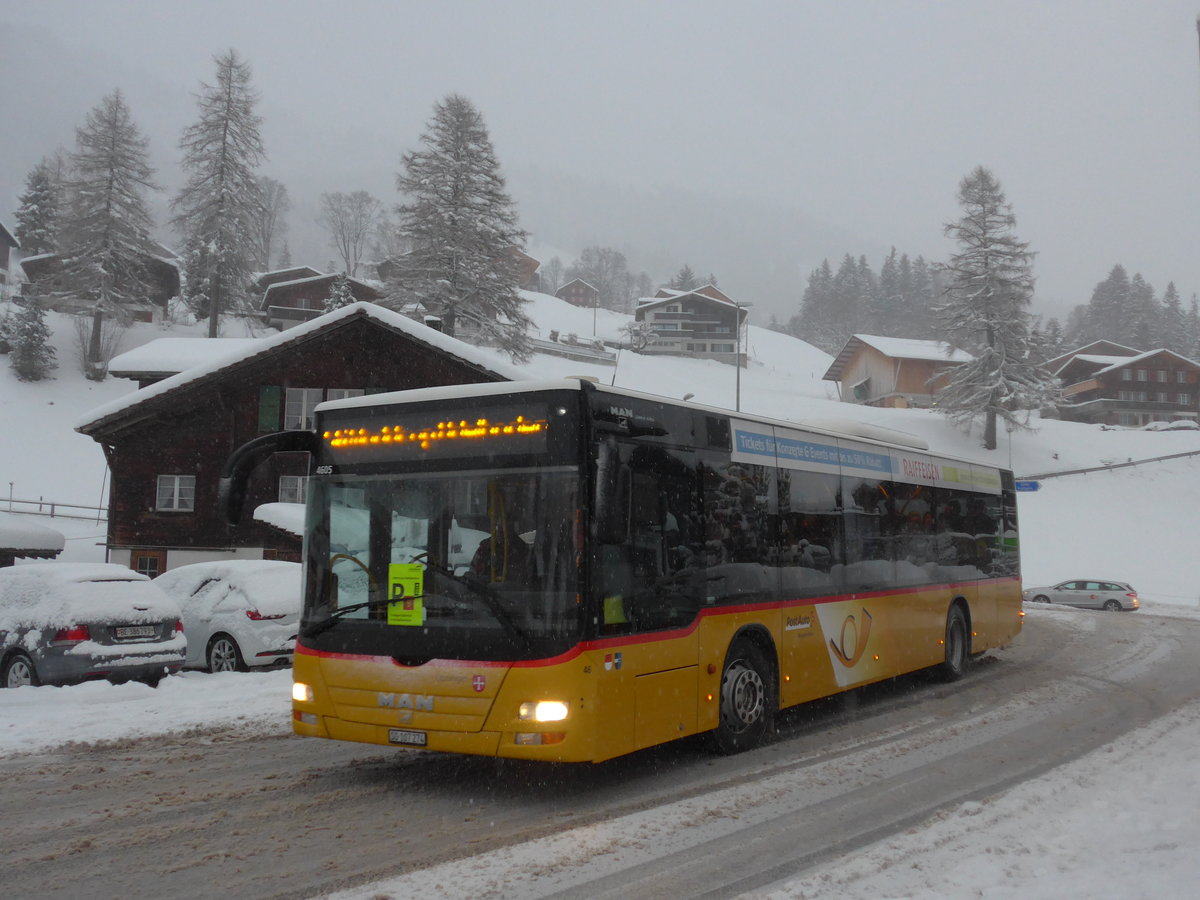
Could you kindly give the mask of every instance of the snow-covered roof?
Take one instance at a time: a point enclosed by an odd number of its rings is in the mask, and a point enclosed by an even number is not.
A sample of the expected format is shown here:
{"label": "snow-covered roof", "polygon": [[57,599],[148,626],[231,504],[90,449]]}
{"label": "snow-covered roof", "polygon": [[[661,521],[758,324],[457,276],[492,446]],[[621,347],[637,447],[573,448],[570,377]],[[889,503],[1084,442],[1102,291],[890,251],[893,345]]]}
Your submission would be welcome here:
{"label": "snow-covered roof", "polygon": [[64,549],[65,543],[64,535],[55,530],[40,524],[29,517],[0,511],[0,550],[16,551],[16,555],[31,555],[46,556],[56,555]]}
{"label": "snow-covered roof", "polygon": [[1061,374],[1077,360],[1097,367],[1091,374],[1096,375],[1139,364],[1150,358],[1164,354],[1193,367],[1200,368],[1200,364],[1173,351],[1163,348],[1158,348],[1153,350],[1142,352],[1132,356],[1114,356],[1090,354],[1078,354],[1072,357],[1055,371],[1056,375]]}
{"label": "snow-covered roof", "polygon": [[279,529],[302,538],[305,531],[305,505],[301,503],[292,503],[275,502],[260,505],[255,509],[253,518]]}
{"label": "snow-covered roof", "polygon": [[15,237],[6,227],[1,221],[0,223],[0,237],[13,248],[20,249],[20,245]]}
{"label": "snow-covered roof", "polygon": [[117,377],[136,377],[143,374],[176,374],[230,355],[235,350],[247,351],[261,344],[262,338],[160,338],[113,357],[108,368],[109,373]]}
{"label": "snow-covered roof", "polygon": [[888,337],[855,333],[845,344],[823,377],[826,380],[839,381],[846,366],[861,346],[868,346],[891,358],[957,363],[969,362],[974,358],[964,351],[953,348],[944,341]]}
{"label": "snow-covered roof", "polygon": [[961,362],[970,362],[974,357],[964,351],[952,348],[944,341],[921,339],[895,338],[871,335],[857,334],[853,336],[877,350],[893,358]]}
{"label": "snow-covered roof", "polygon": [[289,329],[246,346],[230,349],[227,353],[200,364],[94,409],[75,423],[75,430],[85,433],[102,422],[142,403],[198,381],[236,364],[307,339],[346,320],[357,317],[365,317],[507,380],[521,380],[529,377],[522,369],[496,361],[494,357],[472,346],[394,312],[365,301],[359,301],[315,318]]}

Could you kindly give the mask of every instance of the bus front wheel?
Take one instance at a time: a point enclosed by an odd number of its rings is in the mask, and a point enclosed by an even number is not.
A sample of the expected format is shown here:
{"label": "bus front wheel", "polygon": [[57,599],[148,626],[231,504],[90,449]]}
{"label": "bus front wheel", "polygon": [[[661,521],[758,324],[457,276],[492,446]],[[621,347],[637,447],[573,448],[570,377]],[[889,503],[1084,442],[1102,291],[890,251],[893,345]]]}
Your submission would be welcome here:
{"label": "bus front wheel", "polygon": [[758,744],[766,734],[771,724],[772,708],[770,689],[770,669],[760,648],[749,640],[743,638],[735,641],[727,653],[722,676],[720,694],[719,725],[712,734],[712,744],[717,751],[724,754],[733,754],[749,749]]}
{"label": "bus front wheel", "polygon": [[966,618],[960,605],[956,604],[951,606],[947,616],[944,644],[945,654],[940,669],[943,680],[949,682],[957,681],[963,677],[966,669],[969,652],[969,635]]}

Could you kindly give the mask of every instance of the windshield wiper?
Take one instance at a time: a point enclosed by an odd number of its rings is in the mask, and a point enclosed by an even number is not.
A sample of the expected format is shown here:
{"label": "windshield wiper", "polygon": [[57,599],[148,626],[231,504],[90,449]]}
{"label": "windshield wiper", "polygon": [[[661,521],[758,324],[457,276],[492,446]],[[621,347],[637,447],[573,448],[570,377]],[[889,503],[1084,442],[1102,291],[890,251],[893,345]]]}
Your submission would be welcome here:
{"label": "windshield wiper", "polygon": [[522,643],[527,651],[532,651],[532,645],[529,637],[515,622],[501,604],[499,595],[487,584],[477,578],[468,578],[456,575],[447,568],[427,564],[427,569],[442,576],[466,589],[469,595],[478,597],[499,624]]}
{"label": "windshield wiper", "polygon": [[314,636],[328,630],[336,622],[347,614],[370,606],[372,601],[363,601],[333,610],[327,618],[310,626],[301,632],[306,636]]}

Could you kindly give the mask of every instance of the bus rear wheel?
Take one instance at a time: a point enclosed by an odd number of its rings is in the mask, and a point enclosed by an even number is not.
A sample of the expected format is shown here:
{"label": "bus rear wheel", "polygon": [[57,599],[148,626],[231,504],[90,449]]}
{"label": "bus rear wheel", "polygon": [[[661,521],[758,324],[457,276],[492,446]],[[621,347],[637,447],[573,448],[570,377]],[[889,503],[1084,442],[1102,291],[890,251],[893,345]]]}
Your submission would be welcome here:
{"label": "bus rear wheel", "polygon": [[940,667],[940,672],[944,681],[951,682],[961,679],[965,673],[969,654],[969,637],[966,619],[961,607],[957,604],[951,606],[947,616],[944,645],[945,657]]}
{"label": "bus rear wheel", "polygon": [[762,652],[752,641],[742,638],[732,644],[727,654],[722,675],[720,693],[719,725],[712,734],[712,744],[717,751],[723,754],[738,753],[756,746],[766,735],[772,720],[772,707],[770,669]]}

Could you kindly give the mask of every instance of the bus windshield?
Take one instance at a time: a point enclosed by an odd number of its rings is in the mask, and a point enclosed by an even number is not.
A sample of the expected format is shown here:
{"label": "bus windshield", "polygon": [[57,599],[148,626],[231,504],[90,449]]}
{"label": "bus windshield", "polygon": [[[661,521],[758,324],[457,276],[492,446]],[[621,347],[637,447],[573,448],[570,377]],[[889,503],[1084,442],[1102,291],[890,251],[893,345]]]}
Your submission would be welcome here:
{"label": "bus windshield", "polygon": [[349,642],[343,649],[386,653],[402,659],[519,657],[545,651],[547,644],[577,636],[580,626],[579,479],[574,468],[515,470],[317,478],[310,487],[307,560],[308,572],[303,630],[328,650],[339,649],[338,633]]}

